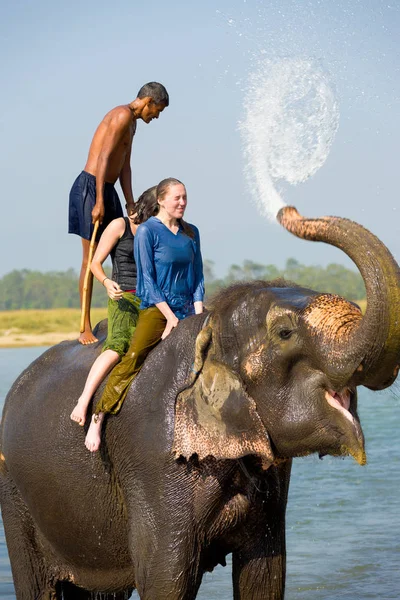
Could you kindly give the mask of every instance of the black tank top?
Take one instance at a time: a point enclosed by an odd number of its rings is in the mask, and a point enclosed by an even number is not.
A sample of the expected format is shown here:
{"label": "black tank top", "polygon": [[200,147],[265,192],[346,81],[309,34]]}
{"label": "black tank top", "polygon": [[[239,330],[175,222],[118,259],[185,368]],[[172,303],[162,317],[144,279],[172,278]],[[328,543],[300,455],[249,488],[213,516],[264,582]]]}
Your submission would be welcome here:
{"label": "black tank top", "polygon": [[111,251],[111,256],[113,268],[112,271],[112,279],[118,283],[123,291],[136,289],[137,275],[137,267],[134,259],[133,248],[134,237],[131,230],[129,219],[128,217],[124,217],[125,225],[125,232]]}

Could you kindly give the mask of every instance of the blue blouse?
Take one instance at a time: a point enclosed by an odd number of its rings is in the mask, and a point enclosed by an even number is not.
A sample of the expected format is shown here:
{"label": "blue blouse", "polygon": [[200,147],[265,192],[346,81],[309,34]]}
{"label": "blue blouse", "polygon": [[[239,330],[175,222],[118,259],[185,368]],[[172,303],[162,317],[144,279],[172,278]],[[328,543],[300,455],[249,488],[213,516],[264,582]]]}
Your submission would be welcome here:
{"label": "blue blouse", "polygon": [[134,240],[134,253],[137,266],[137,284],[136,293],[141,300],[141,309],[147,308],[163,301],[167,303],[178,319],[182,319],[189,315],[194,313],[194,302],[203,300],[204,292],[204,282],[199,233],[195,226],[190,225],[195,235],[194,240],[187,236],[181,226],[177,234],[172,233],[157,217],[152,217],[138,227]]}

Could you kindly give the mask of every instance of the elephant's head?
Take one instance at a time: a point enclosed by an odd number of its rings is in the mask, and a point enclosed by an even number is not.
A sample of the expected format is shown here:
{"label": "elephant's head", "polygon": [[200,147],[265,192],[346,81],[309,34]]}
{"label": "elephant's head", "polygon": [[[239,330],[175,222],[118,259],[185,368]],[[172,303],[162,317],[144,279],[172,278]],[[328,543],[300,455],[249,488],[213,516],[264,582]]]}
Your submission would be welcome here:
{"label": "elephant's head", "polygon": [[386,388],[396,379],[400,360],[400,278],[399,267],[387,249],[376,237],[356,223],[340,218],[303,219],[293,207],[286,207],[278,213],[278,220],[289,231],[302,238],[330,243],[340,248],[353,259],[363,276],[367,293],[367,310],[363,317],[358,306],[338,296],[308,290],[282,280],[267,282],[259,281],[235,285],[223,291],[212,301],[210,320],[197,338],[195,360],[192,375],[187,388],[177,397],[174,452],[187,458],[195,454],[201,459],[209,455],[219,458],[237,458],[250,454],[260,455],[265,468],[277,459],[304,455],[314,452],[336,455],[351,455],[361,464],[365,463],[364,441],[357,413],[357,385],[364,385],[374,390]]}

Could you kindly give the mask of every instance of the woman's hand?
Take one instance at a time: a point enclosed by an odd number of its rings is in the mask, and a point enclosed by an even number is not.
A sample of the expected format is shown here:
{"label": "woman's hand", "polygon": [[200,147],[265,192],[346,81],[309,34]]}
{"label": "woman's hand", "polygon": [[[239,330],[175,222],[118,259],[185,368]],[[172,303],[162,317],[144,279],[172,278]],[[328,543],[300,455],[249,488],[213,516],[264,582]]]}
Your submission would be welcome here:
{"label": "woman's hand", "polygon": [[161,338],[163,340],[169,335],[173,328],[175,328],[179,322],[179,319],[173,314],[172,316],[167,319],[167,323]]}
{"label": "woman's hand", "polygon": [[110,299],[118,301],[122,298],[123,291],[121,289],[118,283],[108,278],[104,280],[104,287],[106,287],[107,293]]}
{"label": "woman's hand", "polygon": [[204,310],[203,303],[202,301],[195,301],[194,304],[195,314],[201,314],[203,311]]}

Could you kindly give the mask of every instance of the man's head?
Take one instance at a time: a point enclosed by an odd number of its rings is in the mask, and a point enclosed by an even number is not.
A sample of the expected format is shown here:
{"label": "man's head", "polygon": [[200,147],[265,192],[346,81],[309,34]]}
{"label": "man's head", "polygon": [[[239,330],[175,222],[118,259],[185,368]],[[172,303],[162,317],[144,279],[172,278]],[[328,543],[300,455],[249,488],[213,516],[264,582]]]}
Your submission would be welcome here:
{"label": "man's head", "polygon": [[150,82],[141,87],[137,95],[137,100],[139,100],[140,108],[140,114],[137,116],[147,123],[154,119],[158,119],[159,115],[169,104],[169,96],[167,90],[162,84],[155,82]]}

